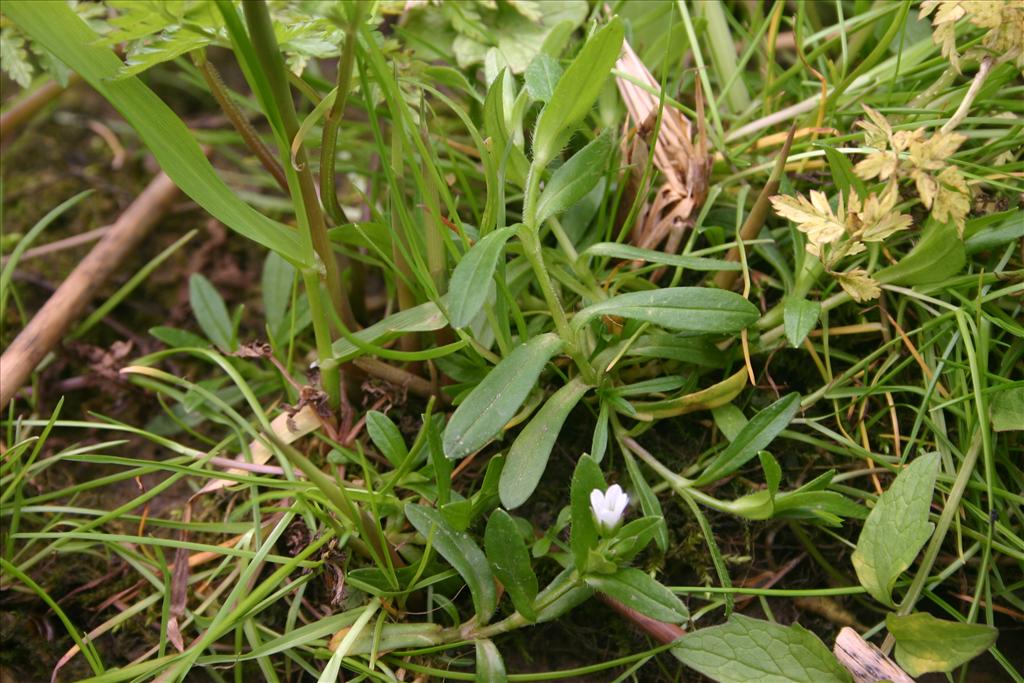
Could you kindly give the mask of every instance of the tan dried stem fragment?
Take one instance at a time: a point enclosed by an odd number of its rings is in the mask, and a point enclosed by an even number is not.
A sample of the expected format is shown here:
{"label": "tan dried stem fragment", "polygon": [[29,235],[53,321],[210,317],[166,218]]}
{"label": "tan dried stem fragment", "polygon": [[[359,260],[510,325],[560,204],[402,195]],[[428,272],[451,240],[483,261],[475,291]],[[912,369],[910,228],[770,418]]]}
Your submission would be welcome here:
{"label": "tan dried stem fragment", "polygon": [[[693,225],[694,217],[706,199],[712,159],[709,154],[703,112],[703,95],[698,81],[696,94],[697,126],[697,141],[693,141],[693,125],[678,109],[667,107],[663,109],[652,156],[653,163],[661,173],[662,183],[652,199],[645,204],[629,232],[629,240],[638,247],[676,253],[687,228]],[[628,78],[617,76],[616,82],[635,130],[623,140],[623,156],[629,168],[627,200],[648,191],[648,187],[642,187],[644,171],[650,150],[651,138],[658,119],[661,87],[626,40],[622,55],[615,66],[617,70],[648,86],[644,88]],[[625,201],[624,205],[627,212],[632,201]]]}

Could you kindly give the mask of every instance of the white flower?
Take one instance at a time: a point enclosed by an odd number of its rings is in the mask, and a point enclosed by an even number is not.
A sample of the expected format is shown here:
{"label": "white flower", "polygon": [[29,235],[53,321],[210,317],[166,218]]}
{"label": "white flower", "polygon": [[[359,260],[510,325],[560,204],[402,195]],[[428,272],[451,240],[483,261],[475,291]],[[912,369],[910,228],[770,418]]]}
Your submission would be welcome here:
{"label": "white flower", "polygon": [[592,511],[599,527],[605,532],[613,532],[621,522],[625,509],[629,502],[629,497],[618,484],[614,484],[604,492],[599,489],[592,490],[590,497]]}

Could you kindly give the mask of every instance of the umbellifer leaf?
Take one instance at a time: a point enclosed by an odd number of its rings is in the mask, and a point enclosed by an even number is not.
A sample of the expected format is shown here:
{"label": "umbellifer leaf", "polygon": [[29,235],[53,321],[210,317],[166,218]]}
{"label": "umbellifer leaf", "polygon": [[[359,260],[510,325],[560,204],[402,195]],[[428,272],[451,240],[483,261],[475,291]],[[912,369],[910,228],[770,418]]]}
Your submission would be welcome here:
{"label": "umbellifer leaf", "polygon": [[815,635],[797,624],[786,626],[735,614],[726,624],[697,630],[685,635],[671,652],[684,664],[721,683],[848,683],[851,679],[849,674]]}
{"label": "umbellifer leaf", "polygon": [[872,596],[884,604],[892,606],[891,591],[897,579],[910,565],[932,533],[934,525],[927,519],[939,461],[937,452],[918,457],[898,475],[888,490],[881,495],[866,520],[858,541],[857,547],[851,558],[859,580]]}

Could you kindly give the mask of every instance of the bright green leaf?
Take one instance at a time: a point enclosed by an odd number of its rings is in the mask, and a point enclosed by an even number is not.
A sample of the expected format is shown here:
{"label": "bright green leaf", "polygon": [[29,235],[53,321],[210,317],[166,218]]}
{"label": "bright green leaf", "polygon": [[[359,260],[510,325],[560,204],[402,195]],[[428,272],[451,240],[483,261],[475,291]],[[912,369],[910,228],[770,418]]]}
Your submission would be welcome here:
{"label": "bright green leaf", "polygon": [[633,568],[623,568],[613,574],[587,576],[585,580],[588,586],[617,600],[626,606],[636,610],[645,616],[665,622],[677,624],[685,622],[689,617],[688,610],[678,597],[670,590],[641,570]]}
{"label": "bright green leaf", "polygon": [[195,273],[190,276],[189,283],[190,304],[196,319],[204,333],[215,345],[226,351],[234,351],[236,346],[233,333],[234,327],[224,301],[208,279],[199,273]]}
{"label": "bright green leaf", "polygon": [[579,458],[573,474],[570,490],[570,503],[571,519],[570,546],[578,568],[584,569],[590,550],[597,546],[598,536],[598,529],[591,510],[590,494],[595,489],[605,490],[607,486],[600,468],[591,456],[584,455]]}
{"label": "bright green leaf", "polygon": [[[447,320],[436,304],[428,302],[394,314],[360,331],[353,333],[354,337],[368,344],[382,344],[406,333],[435,331],[448,325]],[[342,338],[333,343],[332,358],[340,363],[361,355],[365,352],[347,339]]]}
{"label": "bright green leaf", "polygon": [[794,297],[787,297],[784,301],[784,328],[787,339],[793,348],[799,347],[807,336],[817,325],[821,307],[820,303]]}
{"label": "bright green leaf", "polygon": [[919,457],[899,473],[887,491],[881,495],[865,521],[856,548],[851,558],[859,580],[872,596],[887,606],[893,606],[891,593],[896,580],[910,565],[932,533],[935,525],[927,520],[940,458],[936,452]]}
{"label": "bright green leaf", "polygon": [[507,679],[506,671],[502,657],[499,651],[492,641],[488,639],[479,639],[475,641],[476,657],[476,665],[475,680],[484,683],[505,683]]}
{"label": "bright green leaf", "polygon": [[582,255],[601,256],[624,259],[635,260],[699,271],[738,271],[742,269],[742,265],[738,262],[702,257],[673,254],[655,250],[645,249],[628,245],[609,242],[601,242],[588,247]]}
{"label": "bright green leaf", "polygon": [[564,164],[556,170],[545,187],[538,202],[536,219],[538,224],[550,217],[563,212],[587,195],[605,173],[609,155],[614,147],[610,132],[605,132],[576,153]]}
{"label": "bright green leaf", "polygon": [[588,40],[559,80],[550,100],[539,115],[534,133],[533,146],[533,163],[541,169],[546,166],[563,145],[572,128],[580,123],[592,107],[612,67],[618,58],[623,43],[624,29],[621,21],[617,16]]}
{"label": "bright green leaf", "polygon": [[367,432],[374,444],[394,467],[399,467],[405,460],[408,455],[408,451],[400,430],[386,415],[378,411],[373,410],[366,412],[366,426]]}
{"label": "bright green leaf", "polygon": [[526,90],[534,101],[547,102],[551,99],[552,95],[563,70],[557,60],[548,55],[541,52],[531,61],[524,74]]}

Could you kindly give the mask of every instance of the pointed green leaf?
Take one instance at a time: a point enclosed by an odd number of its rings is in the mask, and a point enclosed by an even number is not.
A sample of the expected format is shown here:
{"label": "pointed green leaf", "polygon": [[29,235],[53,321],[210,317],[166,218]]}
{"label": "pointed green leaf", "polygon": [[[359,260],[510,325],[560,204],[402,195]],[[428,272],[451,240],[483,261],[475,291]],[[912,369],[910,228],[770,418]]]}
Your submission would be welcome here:
{"label": "pointed green leaf", "polygon": [[672,651],[677,658],[691,668],[720,683],[850,683],[851,677],[817,636],[797,624],[785,626],[736,614],[725,624],[697,630],[687,634]]}
{"label": "pointed green leaf", "polygon": [[495,436],[516,413],[535,385],[547,361],[561,350],[563,343],[556,335],[550,333],[538,336],[515,349],[495,367],[486,376],[459,405],[445,430],[443,443],[446,456],[451,459],[458,459],[466,456],[482,447]]}
{"label": "pointed green leaf", "polygon": [[437,510],[421,505],[409,503],[405,507],[405,513],[409,521],[424,538],[432,537],[434,549],[462,576],[471,592],[476,615],[480,624],[486,623],[495,610],[497,598],[493,577],[485,555],[467,533],[453,530]]}
{"label": "pointed green leaf", "polygon": [[573,328],[580,329],[588,322],[599,316],[608,315],[649,322],[667,329],[708,334],[736,333],[758,320],[759,312],[755,306],[738,294],[718,289],[697,287],[674,287],[619,295],[591,305],[578,312],[572,320]]}
{"label": "pointed green leaf", "polygon": [[900,472],[887,491],[881,495],[865,521],[856,548],[851,558],[859,580],[872,596],[884,604],[893,606],[891,593],[896,580],[911,564],[932,533],[935,525],[927,520],[939,463],[938,453],[931,453],[919,457]]}
{"label": "pointed green leaf", "polygon": [[190,304],[198,324],[208,338],[221,349],[227,351],[235,351],[235,346],[232,321],[224,301],[208,279],[198,273],[190,275],[189,284]]}
{"label": "pointed green leaf", "polygon": [[552,449],[564,423],[569,414],[589,388],[580,378],[576,378],[553,394],[518,435],[508,454],[508,465],[503,471],[499,487],[502,504],[508,509],[513,509],[525,503],[538,485],[546,467]]}
{"label": "pointed green leaf", "polygon": [[909,674],[916,677],[931,672],[949,672],[983,653],[995,644],[999,630],[987,625],[963,623],[939,619],[927,613],[920,612],[900,617],[890,612],[886,617],[886,625],[896,641],[895,656],[898,664]]}
{"label": "pointed green leaf", "polygon": [[664,622],[677,624],[686,622],[689,617],[688,610],[678,597],[670,590],[641,570],[633,568],[623,568],[613,574],[587,576],[585,580],[588,586],[617,600],[626,606],[634,609],[644,615]]}
{"label": "pointed green leaf", "polygon": [[539,115],[534,133],[533,146],[533,163],[541,169],[546,166],[563,145],[568,133],[583,120],[592,107],[621,51],[624,33],[622,21],[617,16],[590,38],[558,81],[550,100]]}
{"label": "pointed green leaf", "polygon": [[728,447],[717,455],[698,479],[694,482],[694,486],[704,486],[736,471],[768,446],[789,423],[800,408],[800,395],[795,392],[780,399],[760,412],[746,424]]}
{"label": "pointed green leaf", "polygon": [[492,283],[492,279],[506,242],[515,232],[515,227],[507,227],[492,232],[481,239],[465,254],[452,273],[447,304],[452,327],[461,328],[468,326],[483,307]]}
{"label": "pointed green leaf", "polygon": [[505,177],[520,187],[524,185],[529,163],[522,149],[514,143],[506,121],[506,101],[506,91],[511,89],[511,76],[505,69],[492,82],[485,98],[484,109],[484,129],[490,140],[490,151],[495,161],[495,165],[500,168],[501,162],[505,160]]}
{"label": "pointed green leaf", "polygon": [[386,415],[378,411],[372,410],[366,413],[366,426],[367,432],[374,444],[393,466],[397,468],[403,463],[408,455],[408,451],[405,442],[399,429]]}
{"label": "pointed green leaf", "polygon": [[576,153],[564,164],[555,171],[540,197],[537,209],[537,224],[541,223],[548,218],[565,211],[574,205],[586,195],[605,174],[608,159],[614,146],[610,132],[606,130],[603,134],[596,138]]}
{"label": "pointed green leaf", "polygon": [[489,518],[485,533],[485,551],[493,573],[504,586],[518,612],[531,621],[536,619],[534,604],[538,590],[538,580],[532,568],[529,552],[513,518],[504,510],[496,509]]}
{"label": "pointed green leaf", "polygon": [[787,339],[793,348],[799,347],[807,336],[817,325],[821,308],[820,303],[793,297],[787,297],[784,302],[784,328]]}

